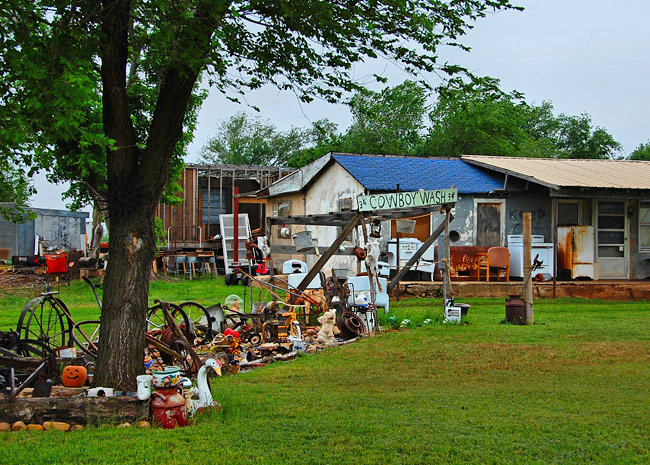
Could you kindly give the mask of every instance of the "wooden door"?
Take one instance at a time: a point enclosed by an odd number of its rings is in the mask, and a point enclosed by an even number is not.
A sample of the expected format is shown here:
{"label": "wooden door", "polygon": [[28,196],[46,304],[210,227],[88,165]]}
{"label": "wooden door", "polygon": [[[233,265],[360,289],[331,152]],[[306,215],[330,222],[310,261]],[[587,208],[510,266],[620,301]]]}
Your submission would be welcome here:
{"label": "wooden door", "polygon": [[501,209],[504,208],[502,203],[476,203],[476,246],[500,246],[502,243],[502,238]]}

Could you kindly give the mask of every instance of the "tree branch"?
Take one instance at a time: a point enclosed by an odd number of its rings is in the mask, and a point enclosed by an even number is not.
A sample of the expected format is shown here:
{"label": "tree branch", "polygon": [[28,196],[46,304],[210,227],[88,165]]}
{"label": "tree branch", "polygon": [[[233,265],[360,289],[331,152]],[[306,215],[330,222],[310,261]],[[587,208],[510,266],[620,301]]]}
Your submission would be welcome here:
{"label": "tree branch", "polygon": [[102,31],[105,35],[106,45],[103,51],[101,72],[103,87],[103,125],[106,136],[115,140],[117,149],[109,149],[107,156],[107,174],[109,187],[127,184],[134,181],[132,177],[136,172],[137,166],[136,134],[131,120],[126,88],[126,68],[128,55],[130,0],[103,0]]}

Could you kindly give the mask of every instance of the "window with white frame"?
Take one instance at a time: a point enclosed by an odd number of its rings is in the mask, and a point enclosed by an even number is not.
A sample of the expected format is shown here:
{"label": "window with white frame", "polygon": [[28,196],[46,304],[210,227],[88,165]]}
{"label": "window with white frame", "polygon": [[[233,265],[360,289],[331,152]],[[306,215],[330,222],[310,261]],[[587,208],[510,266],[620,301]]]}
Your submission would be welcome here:
{"label": "window with white frame", "polygon": [[650,252],[650,200],[645,200],[639,202],[639,240],[638,238],[639,249]]}

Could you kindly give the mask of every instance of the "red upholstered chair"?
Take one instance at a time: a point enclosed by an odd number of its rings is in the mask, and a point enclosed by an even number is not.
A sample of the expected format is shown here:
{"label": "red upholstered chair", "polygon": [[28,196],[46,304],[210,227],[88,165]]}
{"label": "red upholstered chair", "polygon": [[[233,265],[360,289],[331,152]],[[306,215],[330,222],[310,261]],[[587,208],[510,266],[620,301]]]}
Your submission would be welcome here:
{"label": "red upholstered chair", "polygon": [[493,268],[497,270],[497,279],[498,281],[502,271],[505,271],[505,281],[509,281],[509,261],[510,255],[508,249],[505,247],[490,247],[486,253],[478,253],[479,266],[478,273],[478,280],[481,281],[481,270],[486,270],[486,281],[489,281],[490,277],[490,268]]}

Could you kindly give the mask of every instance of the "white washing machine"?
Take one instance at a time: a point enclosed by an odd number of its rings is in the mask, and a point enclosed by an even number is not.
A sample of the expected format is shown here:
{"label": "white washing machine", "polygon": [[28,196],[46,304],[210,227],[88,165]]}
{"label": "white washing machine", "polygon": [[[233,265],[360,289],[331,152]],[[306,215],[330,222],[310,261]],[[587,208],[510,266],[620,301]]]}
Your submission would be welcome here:
{"label": "white washing machine", "polygon": [[[544,261],[542,266],[535,271],[533,276],[540,273],[549,279],[553,276],[553,258],[553,243],[544,243],[544,235],[531,235],[531,264],[535,257],[539,255],[538,260]],[[523,253],[524,248],[523,243],[523,235],[507,235],[508,248],[510,253],[510,269],[509,273],[511,277],[524,278]]]}

